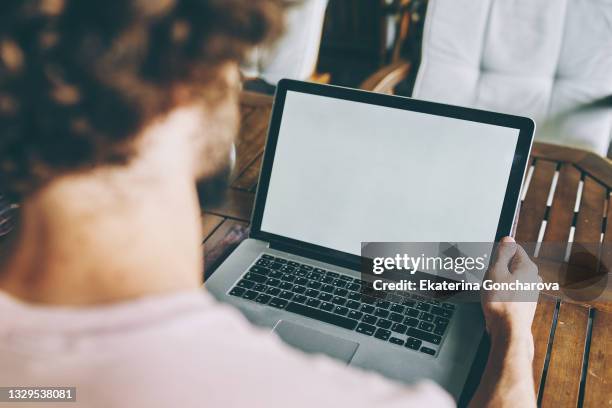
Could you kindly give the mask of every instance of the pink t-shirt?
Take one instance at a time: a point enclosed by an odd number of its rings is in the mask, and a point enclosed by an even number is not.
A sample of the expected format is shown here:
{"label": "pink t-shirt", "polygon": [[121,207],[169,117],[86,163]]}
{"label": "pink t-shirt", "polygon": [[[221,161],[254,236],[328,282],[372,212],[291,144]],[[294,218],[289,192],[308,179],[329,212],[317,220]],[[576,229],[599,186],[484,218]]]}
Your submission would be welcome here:
{"label": "pink t-shirt", "polygon": [[[309,355],[293,350],[268,331],[253,327],[240,313],[231,307],[219,304],[207,293],[198,290],[168,295],[151,297],[113,305],[87,308],[45,307],[26,305],[0,292],[0,386],[75,386],[77,402],[60,404],[48,403],[31,405],[38,407],[157,407],[187,408],[192,407],[316,407],[320,406],[381,407],[441,407],[454,406],[453,398],[431,381],[408,387],[388,380],[379,375],[348,367],[326,357]],[[30,404],[18,403],[17,407],[26,408]],[[0,407],[11,405],[0,403]]]}

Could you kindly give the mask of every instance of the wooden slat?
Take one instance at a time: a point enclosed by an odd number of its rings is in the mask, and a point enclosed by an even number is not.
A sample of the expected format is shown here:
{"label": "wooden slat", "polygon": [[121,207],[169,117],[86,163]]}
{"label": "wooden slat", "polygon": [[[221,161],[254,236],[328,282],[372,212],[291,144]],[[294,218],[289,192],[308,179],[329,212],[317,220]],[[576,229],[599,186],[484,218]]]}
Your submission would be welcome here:
{"label": "wooden slat", "polygon": [[258,108],[255,113],[248,116],[242,124],[236,147],[237,153],[236,162],[234,170],[235,178],[244,172],[249,165],[262,153],[264,148],[268,122],[270,111],[268,108]]}
{"label": "wooden slat", "polygon": [[204,248],[205,280],[214,272],[214,270],[218,267],[246,236],[247,223],[230,219],[226,219],[204,242]]}
{"label": "wooden slat", "polygon": [[556,304],[555,300],[548,296],[540,295],[540,297],[532,326],[532,331],[535,349],[533,365],[533,370],[535,389],[536,393],[538,392],[543,372],[546,354],[547,352]]}
{"label": "wooden slat", "polygon": [[576,163],[585,158],[590,153],[584,150],[553,144],[538,142],[533,144],[531,155],[537,158],[543,158],[550,160],[565,162]]}
{"label": "wooden slat", "polygon": [[608,188],[612,188],[612,170],[611,172],[612,162],[608,159],[592,153],[589,153],[582,159],[576,163],[579,167]]}
{"label": "wooden slat", "polygon": [[260,172],[263,156],[261,153],[236,179],[233,183],[232,187],[240,189],[247,191],[254,192],[256,188]]}
{"label": "wooden slat", "polygon": [[586,177],[584,181],[584,187],[577,220],[575,237],[569,261],[570,265],[575,265],[591,273],[591,276],[569,277],[570,280],[574,281],[586,279],[590,277],[596,276],[598,263],[599,251],[599,244],[602,231],[602,225],[607,197],[607,191],[603,186],[590,177]]}
{"label": "wooden slat", "polygon": [[608,407],[612,405],[612,314],[599,311],[596,311],[593,318],[593,322],[591,342],[585,385],[585,394],[583,407]]}
{"label": "wooden slat", "polygon": [[542,407],[576,407],[578,400],[580,381],[588,320],[588,308],[569,303],[562,303],[559,312],[551,354],[542,397]]}
{"label": "wooden slat", "polygon": [[529,186],[525,200],[522,204],[520,211],[516,237],[517,241],[524,242],[536,242],[540,227],[546,211],[546,202],[552,181],[556,168],[556,163],[543,160],[538,160]]}
{"label": "wooden slat", "polygon": [[202,232],[202,241],[204,242],[224,220],[224,218],[213,214],[204,213],[201,218]]}
{"label": "wooden slat", "polygon": [[203,210],[208,213],[240,220],[249,223],[254,199],[254,194],[250,192],[246,192],[238,189],[231,188],[227,190],[225,199],[221,205],[214,207],[208,207],[205,203]]}
{"label": "wooden slat", "polygon": [[569,163],[563,163],[559,172],[559,177],[556,188],[543,241],[549,245],[543,245],[539,257],[560,261],[564,259],[565,255],[565,245],[568,241],[574,213],[574,208],[581,175],[579,170]]}

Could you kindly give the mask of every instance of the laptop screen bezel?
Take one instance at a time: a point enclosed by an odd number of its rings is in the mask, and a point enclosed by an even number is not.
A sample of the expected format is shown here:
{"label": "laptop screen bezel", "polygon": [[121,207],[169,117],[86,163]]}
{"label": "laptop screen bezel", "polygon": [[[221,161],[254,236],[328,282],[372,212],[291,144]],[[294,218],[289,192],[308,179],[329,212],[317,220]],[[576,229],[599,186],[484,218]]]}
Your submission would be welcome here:
{"label": "laptop screen bezel", "polygon": [[535,123],[529,118],[409,98],[382,94],[348,88],[284,79],[278,83],[270,120],[267,139],[252,213],[250,237],[256,239],[269,242],[271,246],[283,249],[295,254],[353,269],[359,269],[362,260],[360,256],[332,249],[261,230],[263,217],[287,92],[290,91],[365,103],[380,106],[441,116],[517,129],[519,133],[495,238],[496,242],[511,233],[523,178],[526,170],[535,131]]}

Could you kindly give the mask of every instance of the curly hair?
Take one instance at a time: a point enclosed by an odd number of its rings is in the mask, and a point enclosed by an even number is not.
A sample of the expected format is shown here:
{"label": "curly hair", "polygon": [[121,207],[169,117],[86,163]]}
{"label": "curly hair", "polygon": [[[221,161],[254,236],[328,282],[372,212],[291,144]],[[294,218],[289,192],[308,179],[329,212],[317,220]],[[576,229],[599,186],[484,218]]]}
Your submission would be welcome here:
{"label": "curly hair", "polygon": [[59,174],[102,164],[126,163],[130,157],[130,141],[148,121],[172,108],[171,91],[178,83],[193,87],[199,95],[213,94],[220,66],[230,61],[239,61],[252,46],[273,38],[281,29],[281,2],[273,0],[1,0],[0,5],[0,189],[17,199],[22,198]]}

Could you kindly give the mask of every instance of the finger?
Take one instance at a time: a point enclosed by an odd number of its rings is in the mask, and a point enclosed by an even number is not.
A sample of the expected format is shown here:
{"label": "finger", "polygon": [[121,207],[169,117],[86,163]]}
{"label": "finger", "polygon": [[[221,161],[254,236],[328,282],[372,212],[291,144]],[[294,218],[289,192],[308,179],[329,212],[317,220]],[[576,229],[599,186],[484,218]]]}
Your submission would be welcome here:
{"label": "finger", "polygon": [[510,237],[504,237],[499,244],[497,249],[495,262],[495,266],[503,266],[507,267],[514,256],[517,250],[517,246],[514,240]]}
{"label": "finger", "polygon": [[514,255],[510,264],[509,269],[511,273],[518,273],[532,275],[537,275],[538,269],[522,246],[516,244],[516,251]]}

